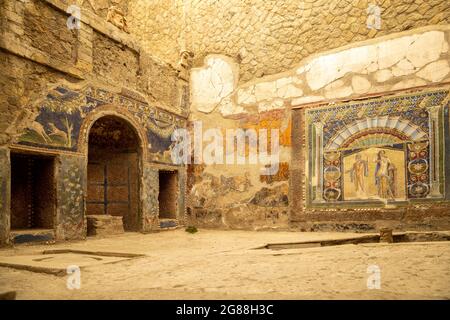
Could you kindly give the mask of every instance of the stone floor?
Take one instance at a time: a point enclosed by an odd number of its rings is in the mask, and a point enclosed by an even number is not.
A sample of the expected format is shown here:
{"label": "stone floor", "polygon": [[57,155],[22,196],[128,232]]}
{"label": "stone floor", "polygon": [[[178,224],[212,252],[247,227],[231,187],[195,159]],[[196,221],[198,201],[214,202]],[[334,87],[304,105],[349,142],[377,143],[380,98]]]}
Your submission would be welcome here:
{"label": "stone floor", "polygon": [[[255,249],[269,243],[277,243],[346,238],[352,234],[334,233],[261,232],[201,230],[195,234],[188,234],[183,229],[146,235],[133,233],[105,238],[91,238],[85,241],[47,245],[20,246],[0,250],[0,260],[17,259],[27,259],[19,256],[30,256],[41,255],[44,250],[66,249],[123,254],[142,254],[146,256],[119,260],[104,264],[81,264],[81,290],[67,290],[67,276],[58,276],[4,267],[0,267],[0,292],[16,290],[18,299],[244,299],[411,299],[419,298],[432,299],[450,299],[450,242],[343,245],[339,246],[275,250]],[[381,271],[381,289],[367,289],[368,276],[367,268],[372,265],[378,265]],[[76,257],[71,257],[70,264],[77,263]],[[63,257],[54,261],[64,262]],[[79,261],[86,261],[86,256]]]}

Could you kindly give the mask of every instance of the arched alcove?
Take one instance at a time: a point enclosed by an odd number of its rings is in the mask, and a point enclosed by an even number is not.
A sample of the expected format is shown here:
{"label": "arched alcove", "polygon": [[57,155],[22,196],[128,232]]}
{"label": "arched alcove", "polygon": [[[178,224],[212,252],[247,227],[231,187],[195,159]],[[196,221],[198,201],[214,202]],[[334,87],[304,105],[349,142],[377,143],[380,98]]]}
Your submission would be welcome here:
{"label": "arched alcove", "polygon": [[122,217],[124,231],[139,231],[139,226],[140,162],[142,156],[140,139],[134,127],[123,118],[111,115],[104,115],[95,121],[90,128],[88,140],[87,201],[86,216]]}

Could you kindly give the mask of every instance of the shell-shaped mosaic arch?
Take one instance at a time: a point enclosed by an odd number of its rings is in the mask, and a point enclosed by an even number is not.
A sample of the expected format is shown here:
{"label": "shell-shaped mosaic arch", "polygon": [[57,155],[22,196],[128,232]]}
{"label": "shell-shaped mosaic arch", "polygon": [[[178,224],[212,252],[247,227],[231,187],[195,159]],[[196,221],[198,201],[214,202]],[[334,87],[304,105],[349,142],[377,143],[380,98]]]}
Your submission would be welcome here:
{"label": "shell-shaped mosaic arch", "polygon": [[[428,138],[428,134],[418,126],[405,119],[398,117],[383,116],[371,118],[360,119],[346,126],[337,133],[328,143],[325,148],[327,151],[340,149],[348,147],[353,144],[357,143],[362,144],[369,143],[372,145],[378,145],[386,144],[386,142],[397,143],[400,141],[420,141]],[[376,142],[377,136],[380,141]],[[371,138],[367,139],[370,134]]]}

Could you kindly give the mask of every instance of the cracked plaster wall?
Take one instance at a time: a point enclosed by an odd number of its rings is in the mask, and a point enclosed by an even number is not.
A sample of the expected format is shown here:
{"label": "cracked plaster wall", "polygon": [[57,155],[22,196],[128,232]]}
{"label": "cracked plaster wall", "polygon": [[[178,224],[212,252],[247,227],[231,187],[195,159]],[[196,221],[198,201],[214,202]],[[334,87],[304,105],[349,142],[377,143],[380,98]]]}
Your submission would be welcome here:
{"label": "cracked plaster wall", "polygon": [[[237,62],[230,62],[229,57],[214,55],[208,56],[204,66],[192,69],[191,120],[203,120],[204,129],[217,126],[223,130],[227,128],[247,128],[253,119],[256,127],[279,128],[288,138],[281,142],[280,162],[289,164],[291,160],[291,119],[292,109],[305,105],[330,102],[344,99],[349,100],[364,96],[424,86],[432,86],[450,82],[449,52],[450,34],[449,26],[432,26],[400,33],[355,44],[309,57],[290,70],[279,74],[236,84],[238,73]],[[262,199],[275,197],[283,205],[282,199],[289,193],[287,186],[289,179],[296,178],[284,175],[282,181],[266,181],[260,177],[258,167],[233,165],[225,166],[216,165],[190,169],[193,175],[190,194],[193,201],[190,205],[192,217],[204,223],[225,227],[268,228],[273,227],[285,229],[288,225],[288,213],[285,218],[280,212],[288,209],[289,203],[281,211],[277,205],[265,206],[266,201],[255,201],[255,196]],[[224,188],[222,183],[228,179],[233,180],[237,187]],[[204,95],[203,91],[208,90],[214,81],[216,90]],[[279,216],[274,220],[268,219],[275,209]],[[222,88],[227,88],[228,95],[223,94]],[[293,139],[299,139],[297,129]],[[290,200],[301,195],[292,194]],[[229,70],[234,70],[234,75],[229,74]],[[267,117],[271,121],[263,121]]]}
{"label": "cracked plaster wall", "polygon": [[[123,6],[128,2],[119,0],[97,1],[82,1],[81,30],[69,30],[66,23],[69,16],[66,11],[69,2],[57,0],[0,0],[0,67],[2,71],[0,79],[0,155],[2,162],[0,169],[0,245],[8,241],[10,215],[9,204],[10,195],[9,180],[10,171],[9,160],[9,148],[25,148],[27,152],[51,154],[58,158],[57,169],[58,204],[55,230],[57,240],[80,239],[86,235],[84,216],[85,182],[84,184],[86,157],[71,151],[42,147],[18,146],[21,137],[32,125],[36,129],[37,118],[41,113],[43,105],[53,98],[59,100],[68,113],[93,106],[86,95],[76,95],[89,87],[101,88],[109,100],[112,94],[131,99],[110,107],[121,114],[137,103],[146,102],[154,112],[155,108],[172,118],[187,117],[187,101],[182,97],[186,95],[186,82],[178,77],[177,71],[171,65],[153,57],[151,53],[146,52],[132,36],[106,21],[107,9],[112,5],[119,5],[127,12]],[[153,220],[142,225],[142,232],[158,229],[157,213],[145,202],[143,208]],[[157,192],[150,187],[142,191],[150,193]],[[50,133],[46,123],[40,127]],[[91,3],[96,3],[96,10],[92,8]],[[67,97],[73,104],[65,103]],[[142,194],[142,198],[147,198],[148,194]]]}
{"label": "cracked plaster wall", "polygon": [[[450,12],[448,1],[442,0],[314,0],[192,0],[135,0],[128,3],[128,14],[131,31],[142,41],[144,47],[162,59],[174,65],[178,62],[180,50],[184,47],[195,53],[195,65],[200,66],[206,56],[213,53],[227,55],[240,63],[239,78],[242,83],[257,77],[279,73],[290,69],[303,59],[313,54],[361,41],[429,25],[446,24],[450,23]],[[381,26],[380,30],[367,28],[367,11],[370,4],[377,4],[381,10]]]}

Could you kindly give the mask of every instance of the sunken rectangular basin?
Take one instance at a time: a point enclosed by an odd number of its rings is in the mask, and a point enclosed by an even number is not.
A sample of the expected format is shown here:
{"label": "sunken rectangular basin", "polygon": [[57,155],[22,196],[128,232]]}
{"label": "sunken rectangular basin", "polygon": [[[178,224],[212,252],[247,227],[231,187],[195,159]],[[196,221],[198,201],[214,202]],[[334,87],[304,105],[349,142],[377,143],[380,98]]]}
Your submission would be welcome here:
{"label": "sunken rectangular basin", "polygon": [[42,253],[43,254],[30,255],[8,256],[0,256],[0,267],[7,267],[35,272],[51,274],[61,276],[67,275],[67,268],[70,266],[76,266],[80,268],[119,262],[142,256],[138,254],[124,253],[100,252],[95,252],[75,250],[49,250]]}

